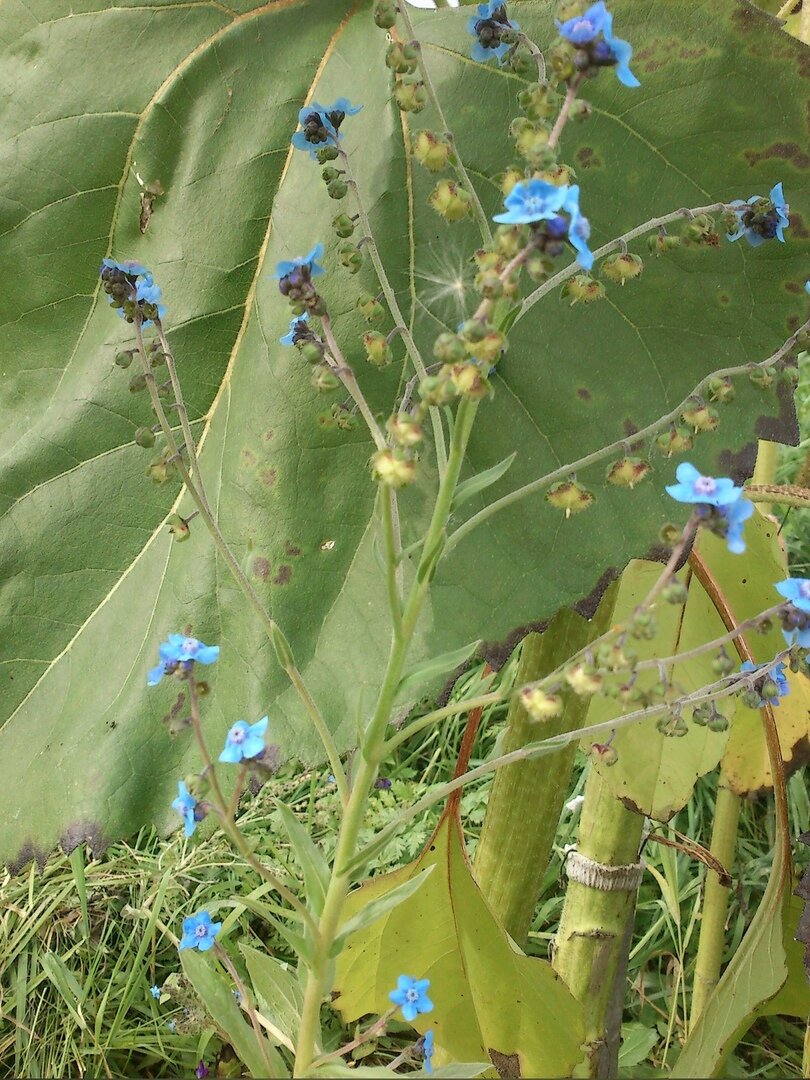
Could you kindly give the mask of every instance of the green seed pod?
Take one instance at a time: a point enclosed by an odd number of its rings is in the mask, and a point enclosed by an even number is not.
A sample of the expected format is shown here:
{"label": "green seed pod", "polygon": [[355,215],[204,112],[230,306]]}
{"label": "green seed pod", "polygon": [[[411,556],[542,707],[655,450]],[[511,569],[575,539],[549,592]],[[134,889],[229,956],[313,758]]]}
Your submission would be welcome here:
{"label": "green seed pod", "polygon": [[413,448],[423,441],[423,434],[421,426],[415,418],[407,414],[395,414],[388,419],[387,429],[396,445],[403,448]]}
{"label": "green seed pod", "polygon": [[655,444],[660,451],[670,458],[673,454],[686,452],[693,447],[693,437],[689,429],[681,425],[672,425],[670,429],[658,435],[655,440]]}
{"label": "green seed pod", "polygon": [[299,347],[299,351],[306,361],[312,364],[320,364],[323,359],[324,350],[322,344],[318,342],[310,340],[305,340]]}
{"label": "green seed pod", "polygon": [[615,765],[618,761],[618,752],[614,747],[607,744],[600,744],[596,743],[591,745],[590,750],[590,754],[592,761],[596,764],[601,764],[608,767]]}
{"label": "green seed pod", "polygon": [[442,180],[435,187],[428,200],[430,206],[449,222],[456,222],[462,220],[471,210],[471,198],[469,193],[454,181]]}
{"label": "green seed pod", "polygon": [[539,252],[536,252],[529,256],[524,265],[528,275],[533,282],[540,284],[549,278],[554,269],[553,261],[547,256]]}
{"label": "green seed pod", "polygon": [[463,361],[467,355],[465,343],[459,335],[449,332],[443,332],[435,339],[433,347],[433,355],[437,360],[447,364]]}
{"label": "green seed pod", "polygon": [[355,229],[355,222],[346,213],[340,213],[332,220],[332,228],[340,238],[347,238],[351,236]]}
{"label": "green seed pod", "polygon": [[427,130],[422,130],[415,133],[412,140],[412,153],[416,160],[430,172],[440,172],[447,166],[450,156],[451,148],[449,140],[443,135],[439,135]]}
{"label": "green seed pod", "polygon": [[693,428],[695,432],[712,431],[717,428],[719,421],[719,415],[716,409],[702,402],[695,400],[681,412],[681,418],[685,423]]}
{"label": "green seed pod", "polygon": [[145,373],[141,372],[131,377],[129,384],[129,389],[131,393],[137,393],[146,389],[146,378]]}
{"label": "green seed pod", "polygon": [[479,365],[473,362],[452,365],[450,373],[450,379],[457,393],[471,400],[480,400],[491,392],[490,385]]}
{"label": "green seed pod", "polygon": [[319,164],[323,165],[330,161],[336,160],[339,156],[339,152],[336,146],[332,144],[327,144],[316,149],[316,159]]}
{"label": "green seed pod", "polygon": [[608,482],[617,486],[624,486],[632,488],[647,476],[651,468],[649,462],[636,457],[624,457],[613,463],[607,471],[606,478]]}
{"label": "green seed pod", "polygon": [[327,184],[340,177],[342,174],[340,170],[330,166],[328,166],[322,169],[322,179]]}
{"label": "green seed pod", "polygon": [[427,95],[423,84],[420,80],[408,81],[401,79],[397,84],[394,93],[395,98],[400,109],[405,112],[417,113],[423,110],[427,102]]}
{"label": "green seed pod", "polygon": [[770,370],[763,368],[754,368],[749,374],[749,378],[752,384],[761,389],[767,389],[773,384],[774,380],[773,375]]}
{"label": "green seed pod", "polygon": [[134,440],[137,445],[146,448],[150,448],[154,446],[155,442],[155,434],[150,428],[144,427],[138,427],[134,434]]}
{"label": "green seed pod", "polygon": [[363,335],[363,343],[368,361],[378,367],[383,367],[391,361],[392,357],[390,347],[386,335],[376,331],[369,331]]}
{"label": "green seed pod", "polygon": [[330,198],[337,200],[344,198],[346,196],[348,189],[346,182],[342,178],[338,178],[329,182],[327,185],[327,192]]}
{"label": "green seed pod", "polygon": [[126,369],[131,365],[133,358],[133,353],[130,351],[123,351],[116,354],[114,361],[119,368]]}
{"label": "green seed pod", "polygon": [[167,522],[169,530],[176,543],[185,542],[190,536],[190,529],[187,521],[178,514],[174,513],[168,516]]}
{"label": "green seed pod", "polygon": [[614,255],[604,260],[601,266],[601,270],[604,275],[612,280],[624,285],[627,280],[631,280],[639,276],[643,269],[643,263],[640,257],[632,253],[627,252]]}
{"label": "green seed pod", "polygon": [[711,400],[725,404],[734,400],[735,394],[735,389],[731,379],[728,377],[719,378],[715,377],[708,384]]}
{"label": "green seed pod", "polygon": [[549,694],[537,687],[527,686],[522,688],[519,695],[521,704],[531,719],[537,721],[542,721],[554,718],[560,714],[563,706],[562,699],[557,694]]}
{"label": "green seed pod", "polygon": [[396,23],[397,13],[397,6],[395,0],[375,0],[373,11],[373,18],[376,25],[380,28],[388,30],[394,27]]}
{"label": "green seed pod", "polygon": [[673,578],[668,585],[663,588],[661,594],[663,600],[668,603],[679,605],[685,604],[688,598],[688,589],[683,583]]}
{"label": "green seed pod", "polygon": [[680,237],[658,233],[647,238],[648,250],[657,257],[682,245],[682,240]]}
{"label": "green seed pod", "polygon": [[380,483],[396,489],[411,483],[415,477],[416,471],[416,462],[398,455],[390,449],[384,449],[377,452],[371,459],[372,469],[375,477]]}
{"label": "green seed pod", "polygon": [[562,287],[562,297],[571,297],[571,306],[577,303],[590,303],[604,298],[605,294],[604,285],[586,273],[580,273],[571,278]]}
{"label": "green seed pod", "polygon": [[505,197],[512,191],[516,184],[525,180],[524,171],[516,166],[510,166],[500,178],[500,188]]}
{"label": "green seed pod", "polygon": [[353,274],[357,273],[361,269],[364,259],[362,251],[354,245],[350,243],[344,243],[339,246],[338,251],[341,263],[345,267]]}
{"label": "green seed pod", "polygon": [[427,377],[419,383],[419,392],[421,400],[429,406],[443,406],[451,403],[456,395],[455,387],[447,375],[436,375]]}
{"label": "green seed pod", "polygon": [[340,387],[341,383],[339,377],[329,368],[321,366],[317,366],[312,369],[311,380],[311,385],[319,392],[332,392]]}
{"label": "green seed pod", "polygon": [[383,307],[375,297],[368,293],[361,293],[357,300],[356,305],[366,321],[370,323],[378,321],[383,318],[385,313]]}
{"label": "green seed pod", "polygon": [[521,108],[531,120],[551,119],[557,115],[561,101],[560,96],[552,89],[548,83],[536,83],[529,88],[520,92],[518,96],[518,101]]}
{"label": "green seed pod", "polygon": [[[488,330],[486,323],[479,319],[468,319],[463,322],[459,328],[458,332],[461,337],[468,346],[482,341],[486,337]],[[466,351],[472,352],[468,347]]]}

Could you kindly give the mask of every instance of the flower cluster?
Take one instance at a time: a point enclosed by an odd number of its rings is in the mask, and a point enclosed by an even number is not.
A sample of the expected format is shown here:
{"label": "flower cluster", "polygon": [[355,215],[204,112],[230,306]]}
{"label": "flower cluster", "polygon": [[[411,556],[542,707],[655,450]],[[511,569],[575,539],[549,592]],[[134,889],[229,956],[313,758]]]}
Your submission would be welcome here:
{"label": "flower cluster", "polygon": [[139,315],[144,327],[149,327],[155,317],[164,318],[166,310],[162,302],[161,288],[155,283],[152,273],[141,264],[133,261],[117,261],[104,257],[100,269],[100,276],[103,288],[110,298],[110,305],[118,310],[119,315],[132,324]]}
{"label": "flower cluster", "polygon": [[[336,148],[339,141],[343,136],[340,128],[346,116],[356,115],[363,107],[353,105],[345,97],[340,97],[332,105],[323,106],[314,101],[300,110],[298,120],[300,127],[291,137],[293,148],[309,152],[311,158],[319,160],[319,152],[325,148]],[[332,152],[325,156],[321,155],[320,161],[335,159],[336,153]]]}
{"label": "flower cluster", "polygon": [[641,85],[630,69],[629,62],[632,56],[632,48],[628,42],[613,36],[613,14],[607,10],[604,0],[599,0],[580,15],[556,24],[561,37],[576,49],[574,60],[576,67],[581,71],[608,66],[615,67],[617,77],[622,84],[632,89]]}
{"label": "flower cluster", "polygon": [[735,241],[744,235],[751,246],[759,246],[766,240],[775,238],[784,243],[784,231],[789,225],[789,205],[785,202],[782,183],[778,182],[771,190],[768,199],[756,195],[751,197],[746,201],[736,200],[731,203],[735,227],[727,235],[728,240]]}
{"label": "flower cluster", "polygon": [[[760,708],[769,703],[773,707],[778,706],[781,698],[785,696],[791,691],[784,670],[784,663],[780,662],[772,667],[770,671],[754,682],[751,691],[743,693],[743,702],[751,708]],[[762,666],[746,660],[741,666],[741,672],[755,672]]]}
{"label": "flower cluster", "polygon": [[494,222],[506,225],[532,225],[537,248],[552,256],[562,251],[562,243],[565,239],[576,249],[579,264],[586,270],[591,269],[594,259],[587,242],[590,236],[590,224],[579,209],[579,185],[555,185],[536,178],[516,183],[505,199],[506,211],[494,216]]}
{"label": "flower cluster", "polygon": [[678,502],[694,504],[699,509],[703,525],[726,539],[729,551],[738,555],[746,551],[743,535],[743,525],[754,512],[754,505],[745,498],[743,489],[734,485],[730,478],[715,478],[703,475],[690,463],[682,462],[676,470],[677,483],[666,487],[668,494]]}
{"label": "flower cluster", "polygon": [[307,314],[321,315],[325,313],[324,302],[313,285],[312,279],[323,275],[325,271],[318,261],[324,255],[324,245],[318,242],[305,256],[278,262],[274,278],[278,280],[280,293],[288,299],[291,308],[296,318],[296,323],[305,322],[303,317]]}
{"label": "flower cluster", "polygon": [[469,17],[467,27],[468,31],[475,39],[471,52],[472,59],[484,64],[494,57],[502,62],[512,46],[516,43],[520,27],[518,23],[510,20],[507,16],[505,0],[490,0],[479,4],[477,14]]}
{"label": "flower cluster", "polygon": [[789,601],[791,606],[782,614],[782,626],[785,639],[788,645],[806,649],[810,649],[810,580],[799,578],[789,578],[775,585],[778,592]]}

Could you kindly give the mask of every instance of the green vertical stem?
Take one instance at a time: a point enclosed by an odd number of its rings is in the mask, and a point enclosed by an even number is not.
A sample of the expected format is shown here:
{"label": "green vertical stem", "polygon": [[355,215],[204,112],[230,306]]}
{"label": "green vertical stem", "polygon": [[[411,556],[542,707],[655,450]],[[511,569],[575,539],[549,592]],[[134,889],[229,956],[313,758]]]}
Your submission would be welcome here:
{"label": "green vertical stem", "polygon": [[617,974],[621,967],[623,951],[629,942],[626,932],[628,920],[632,917],[639,876],[637,868],[644,818],[626,809],[615,797],[599,773],[593,768],[587,779],[576,855],[584,857],[589,874],[579,870],[576,877],[588,877],[590,883],[572,878],[573,862],[569,854],[569,881],[552,964],[584,1009],[586,1059],[574,1075],[589,1077],[606,1076],[604,1063],[608,1053],[607,1018]]}
{"label": "green vertical stem", "polygon": [[[475,853],[474,870],[480,889],[512,938],[519,944],[524,945],[542,886],[563,804],[569,789],[577,742],[572,741],[556,752],[497,771],[493,784],[481,836]],[[603,629],[569,610],[558,615],[543,634],[532,633],[524,639],[517,675],[517,686],[535,681],[557,668],[566,658]],[[508,753],[538,739],[538,724],[528,716],[517,695],[512,699],[500,752]],[[560,715],[542,724],[543,738],[581,727],[587,710],[587,699],[570,694]],[[613,605],[600,610],[604,623],[608,621]]]}
{"label": "green vertical stem", "polygon": [[[694,1026],[718,984],[725,945],[725,929],[730,889],[722,885],[716,871],[709,869],[707,873],[693,986],[690,1026]],[[730,791],[722,772],[718,787],[710,851],[726,869],[730,869],[734,860],[741,803],[741,797]]]}
{"label": "green vertical stem", "polygon": [[[775,485],[778,456],[778,444],[760,439],[758,446],[757,457],[752,482],[756,485]],[[761,514],[766,515],[771,514],[771,503],[757,502],[757,508]]]}

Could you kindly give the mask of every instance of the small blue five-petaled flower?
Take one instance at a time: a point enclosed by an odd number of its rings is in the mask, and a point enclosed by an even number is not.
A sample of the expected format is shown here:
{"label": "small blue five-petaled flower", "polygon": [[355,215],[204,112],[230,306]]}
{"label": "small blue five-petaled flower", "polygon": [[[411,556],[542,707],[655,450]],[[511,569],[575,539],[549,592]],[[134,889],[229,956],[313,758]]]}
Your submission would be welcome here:
{"label": "small blue five-petaled flower", "polygon": [[484,64],[494,57],[501,61],[511,47],[510,43],[501,41],[502,30],[508,29],[514,32],[520,32],[520,25],[506,16],[506,0],[489,0],[485,3],[478,3],[478,14],[469,17],[466,30],[476,39],[471,49],[471,59]]}
{"label": "small blue five-petaled flower", "polygon": [[743,489],[734,485],[730,478],[715,478],[703,475],[690,463],[682,462],[676,470],[677,484],[666,486],[666,490],[670,496],[680,502],[724,507],[737,501],[742,494]]}
{"label": "small blue five-petaled flower", "polygon": [[296,131],[291,138],[293,147],[310,153],[311,158],[316,159],[318,148],[328,143],[336,144],[343,137],[339,129],[343,119],[347,116],[357,115],[363,106],[353,106],[346,97],[340,97],[332,105],[323,106],[315,101],[299,110],[298,122],[301,129]]}
{"label": "small blue five-petaled flower", "polygon": [[201,951],[209,951],[215,943],[215,938],[222,926],[222,922],[214,923],[208,911],[202,910],[193,915],[186,917],[183,921],[183,935],[179,944],[179,949],[195,948]]}
{"label": "small blue five-petaled flower", "polygon": [[745,553],[746,547],[743,535],[743,524],[754,514],[754,504],[743,495],[733,502],[718,508],[726,520],[728,526],[726,534],[727,547],[730,552],[736,554]]}
{"label": "small blue five-petaled flower", "polygon": [[270,719],[266,716],[250,726],[245,720],[237,721],[228,732],[224,749],[219,756],[219,761],[229,763],[237,764],[243,760],[255,758],[260,755],[265,748],[264,737]]}
{"label": "small blue five-petaled flower", "polygon": [[[614,36],[612,27],[613,15],[607,9],[603,0],[598,0],[582,14],[561,22],[557,19],[556,24],[561,37],[580,48],[594,43],[593,56],[598,63],[615,65],[617,77],[626,86],[633,88],[641,85],[629,68],[629,62],[632,56],[632,48],[628,42]],[[601,43],[595,40],[602,34]]]}
{"label": "small blue five-petaled flower", "polygon": [[[767,675],[775,684],[778,692],[776,696],[768,699],[768,703],[773,707],[780,705],[780,699],[790,693],[790,687],[785,674],[784,667],[784,663],[780,662],[773,667]],[[744,672],[751,671],[756,671],[761,665],[755,664],[751,661],[745,661],[741,666],[740,670]],[[765,704],[764,699],[760,698],[760,707]]]}
{"label": "small blue five-petaled flower", "polygon": [[389,993],[389,999],[396,1005],[401,1007],[405,1020],[409,1023],[413,1021],[418,1014],[427,1013],[433,1010],[433,1004],[427,996],[427,991],[430,985],[430,979],[418,980],[406,975],[399,975],[397,982],[397,988]]}
{"label": "small blue five-petaled flower", "polygon": [[[157,306],[159,319],[165,318],[166,309],[162,302],[162,295],[161,288],[155,282],[151,271],[142,264],[131,260],[124,260],[120,261],[109,258],[103,258],[100,271],[103,276],[104,269],[112,269],[120,271],[135,280],[135,299],[140,302],[145,302]],[[111,296],[110,304],[117,307],[119,316],[124,317],[124,312],[115,299]],[[143,328],[147,328],[152,325],[151,319],[143,322]]]}
{"label": "small blue five-petaled flower", "polygon": [[777,591],[801,611],[810,614],[810,580],[792,577],[776,584]]}
{"label": "small blue five-petaled flower", "polygon": [[433,1029],[429,1029],[425,1034],[423,1040],[423,1052],[426,1072],[431,1076],[433,1071],[432,1060],[434,1052],[434,1033]]}
{"label": "small blue five-petaled flower", "polygon": [[277,263],[274,278],[281,279],[287,276],[299,267],[307,267],[310,277],[316,277],[325,273],[324,268],[316,261],[324,256],[324,247],[323,243],[318,243],[308,254],[302,257]]}
{"label": "small blue five-petaled flower", "polygon": [[183,818],[185,827],[184,831],[186,837],[192,836],[198,824],[197,810],[198,804],[196,799],[190,794],[184,781],[180,780],[178,784],[178,796],[171,804],[173,809]]}
{"label": "small blue five-petaled flower", "polygon": [[744,235],[750,245],[759,246],[767,239],[775,238],[784,243],[784,229],[789,227],[789,206],[785,201],[782,182],[778,182],[770,191],[769,199],[773,209],[762,221],[747,226],[744,220],[745,208],[763,201],[760,196],[754,195],[746,201],[735,200],[729,204],[734,210],[737,220],[737,227],[735,231],[727,234],[728,241],[735,241]]}
{"label": "small blue five-petaled flower", "polygon": [[150,988],[150,992],[154,999],[160,999],[162,992],[160,986],[154,985]]}
{"label": "small blue five-petaled flower", "polygon": [[167,641],[159,645],[160,663],[148,672],[147,681],[148,686],[157,685],[166,674],[175,670],[182,665],[187,671],[194,662],[208,665],[213,663],[219,658],[220,646],[207,646],[197,639],[179,634],[170,634]]}
{"label": "small blue five-petaled flower", "polygon": [[295,344],[297,329],[299,323],[306,323],[309,318],[309,313],[305,311],[300,315],[294,316],[290,322],[288,333],[280,337],[279,341],[281,345],[291,346]]}
{"label": "small blue five-petaled flower", "polygon": [[[576,250],[579,264],[588,271],[593,265],[593,256],[587,244],[590,234],[590,224],[581,212],[579,206],[579,185],[556,186],[538,178],[517,182],[505,199],[506,211],[493,217],[494,221],[501,224],[529,224],[541,221],[547,221],[546,232],[555,239],[566,236]],[[570,214],[570,222],[560,215],[560,210]]]}
{"label": "small blue five-petaled flower", "polygon": [[610,52],[610,57],[615,63],[616,76],[622,84],[630,88],[636,88],[641,85],[639,81],[629,68],[629,62],[632,57],[632,47],[628,42],[613,35],[613,16],[611,12],[606,12],[602,31],[604,42]]}

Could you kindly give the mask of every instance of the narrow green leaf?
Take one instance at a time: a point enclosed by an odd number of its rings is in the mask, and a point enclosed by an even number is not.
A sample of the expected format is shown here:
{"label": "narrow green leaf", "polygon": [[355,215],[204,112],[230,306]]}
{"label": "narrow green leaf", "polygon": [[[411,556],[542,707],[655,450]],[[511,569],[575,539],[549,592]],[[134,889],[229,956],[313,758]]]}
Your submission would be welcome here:
{"label": "narrow green leaf", "polygon": [[87,1023],[83,1015],[81,1006],[82,990],[76,979],[68,969],[60,957],[49,952],[40,955],[39,960],[44,971],[65,1002],[71,1015],[82,1031],[87,1030]]}
{"label": "narrow green leaf", "polygon": [[259,951],[245,944],[240,944],[240,949],[245,959],[255,993],[260,1003],[260,1011],[285,1035],[293,1042],[297,1036],[303,1002],[303,995],[300,984],[296,976],[271,955]]}
{"label": "narrow green leaf", "polygon": [[496,465],[463,481],[458,485],[453,502],[453,509],[457,509],[471,498],[498,481],[509,469],[517,456],[517,450]]}
{"label": "narrow green leaf", "polygon": [[385,895],[365,905],[340,928],[333,949],[333,956],[340,952],[348,937],[372,924],[415,893],[422,885],[436,867],[428,866],[413,878],[404,882]]}
{"label": "narrow green leaf", "polygon": [[292,930],[270,910],[268,906],[260,901],[247,897],[241,897],[236,898],[240,904],[266,920],[287,942],[300,958],[309,963],[312,959],[312,945],[306,937]]}
{"label": "narrow green leaf", "polygon": [[454,671],[472,657],[482,642],[478,640],[460,648],[425,661],[414,668],[403,677],[397,690],[397,699],[404,700],[439,676],[447,674]]}
{"label": "narrow green leaf", "polygon": [[287,806],[276,800],[275,805],[280,815],[298,862],[303,872],[305,889],[308,901],[313,910],[318,914],[322,913],[326,892],[330,878],[330,868],[323,855],[306,830]]}

